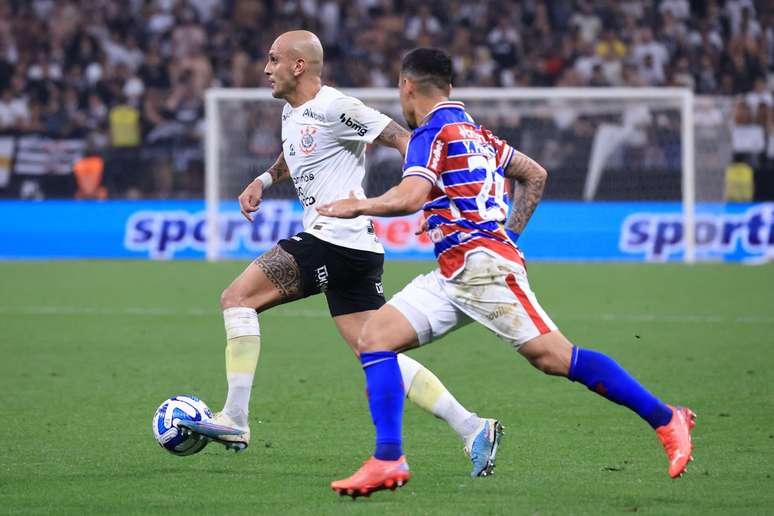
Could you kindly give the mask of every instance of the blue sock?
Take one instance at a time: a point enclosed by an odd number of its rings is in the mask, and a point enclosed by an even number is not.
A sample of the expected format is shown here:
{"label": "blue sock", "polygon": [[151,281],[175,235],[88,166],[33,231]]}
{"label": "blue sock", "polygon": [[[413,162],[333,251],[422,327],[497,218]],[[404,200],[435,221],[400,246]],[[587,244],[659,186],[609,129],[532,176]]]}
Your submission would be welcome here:
{"label": "blue sock", "polygon": [[397,460],[403,455],[401,434],[404,397],[404,389],[400,370],[397,359],[397,354],[393,352],[372,352],[370,353],[361,353],[360,358],[366,377],[369,406],[374,424],[376,428],[376,448],[373,457],[383,460]]}
{"label": "blue sock", "polygon": [[572,358],[568,375],[569,380],[582,383],[591,390],[616,403],[627,407],[634,411],[654,428],[667,424],[671,420],[672,414],[671,408],[659,400],[649,392],[632,376],[611,358],[599,352],[573,347]]}

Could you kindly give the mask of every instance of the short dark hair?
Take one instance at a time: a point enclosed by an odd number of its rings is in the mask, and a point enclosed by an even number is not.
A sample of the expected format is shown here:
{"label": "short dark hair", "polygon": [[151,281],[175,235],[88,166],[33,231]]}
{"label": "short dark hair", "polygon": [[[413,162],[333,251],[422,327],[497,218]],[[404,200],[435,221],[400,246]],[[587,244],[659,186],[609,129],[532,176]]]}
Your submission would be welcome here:
{"label": "short dark hair", "polygon": [[401,73],[411,76],[413,80],[428,86],[432,86],[442,90],[446,90],[451,86],[453,78],[453,71],[451,58],[445,51],[435,48],[420,47],[410,51],[404,56],[401,67]]}

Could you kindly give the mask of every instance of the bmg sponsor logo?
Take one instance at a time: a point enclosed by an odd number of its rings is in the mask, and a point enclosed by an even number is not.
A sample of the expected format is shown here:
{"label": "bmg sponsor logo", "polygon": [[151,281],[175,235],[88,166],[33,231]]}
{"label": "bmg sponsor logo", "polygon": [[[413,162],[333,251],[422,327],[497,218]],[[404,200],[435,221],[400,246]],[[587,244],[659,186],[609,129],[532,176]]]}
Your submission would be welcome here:
{"label": "bmg sponsor logo", "polygon": [[[170,259],[182,253],[189,255],[196,255],[204,252],[208,236],[204,212],[193,213],[182,211],[139,211],[130,216],[125,226],[124,245],[128,250],[145,254],[153,259]],[[243,218],[239,212],[225,212],[220,215],[218,233],[221,240],[221,250],[226,253],[243,250],[254,252],[267,250],[279,239],[286,238],[303,230],[302,214],[294,210],[291,203],[278,203],[264,202],[252,223]]]}
{"label": "bmg sponsor logo", "polygon": [[[696,214],[695,231],[696,252],[700,257],[717,258],[736,252],[740,252],[753,257],[774,256],[774,204],[769,203],[755,206],[742,213]],[[685,247],[684,228],[682,214],[678,213],[659,214],[655,213],[636,213],[629,216],[624,220],[621,231],[620,248],[623,252],[633,254],[643,254],[647,260],[664,261],[683,252]]]}
{"label": "bmg sponsor logo", "polygon": [[352,128],[359,136],[363,137],[367,133],[368,129],[365,125],[361,123],[342,113],[339,118],[342,123],[348,127]]}

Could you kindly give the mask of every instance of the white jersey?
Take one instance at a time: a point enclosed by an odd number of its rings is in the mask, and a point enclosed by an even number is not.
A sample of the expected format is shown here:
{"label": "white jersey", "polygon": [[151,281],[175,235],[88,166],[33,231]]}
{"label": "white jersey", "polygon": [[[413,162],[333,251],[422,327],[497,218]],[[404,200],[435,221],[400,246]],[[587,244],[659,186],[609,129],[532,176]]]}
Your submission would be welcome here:
{"label": "white jersey", "polygon": [[362,184],[365,173],[365,151],[367,143],[372,143],[390,122],[390,118],[331,87],[323,86],[314,98],[295,108],[286,103],[282,115],[282,141],[284,157],[299,198],[304,208],[303,223],[305,231],[327,242],[354,249],[383,253],[383,248],[376,237],[370,217],[362,216],[352,219],[339,219],[321,215],[316,209],[320,205],[348,197],[351,191],[360,198],[365,198]]}

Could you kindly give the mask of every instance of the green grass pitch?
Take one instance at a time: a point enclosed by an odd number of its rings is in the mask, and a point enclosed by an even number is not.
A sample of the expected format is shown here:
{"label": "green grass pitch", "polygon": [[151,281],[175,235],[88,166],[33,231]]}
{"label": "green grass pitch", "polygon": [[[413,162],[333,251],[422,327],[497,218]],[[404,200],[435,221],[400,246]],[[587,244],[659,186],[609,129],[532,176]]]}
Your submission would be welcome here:
{"label": "green grass pitch", "polygon": [[[691,405],[699,416],[694,439],[696,460],[682,480],[668,480],[666,459],[653,432],[637,416],[565,380],[542,376],[506,345],[481,328],[469,327],[412,354],[434,371],[463,403],[481,414],[500,418],[506,427],[495,477],[471,480],[460,441],[446,425],[407,403],[404,443],[415,478],[403,489],[353,501],[330,492],[329,481],[350,474],[371,451],[373,434],[359,366],[337,334],[320,296],[274,309],[262,315],[263,349],[254,387],[251,417],[253,445],[239,456],[213,444],[196,456],[181,458],[166,453],[153,441],[150,420],[157,405],[172,394],[194,393],[217,411],[225,400],[224,333],[217,302],[221,290],[242,268],[244,263],[158,262],[0,262],[0,445],[0,514],[68,513],[73,514],[261,514],[615,514],[635,512],[653,514],[753,514],[774,511],[774,266],[530,264],[530,279],[543,305],[572,341],[609,353],[666,401]],[[389,263],[385,271],[386,290],[391,294],[432,263]]]}

